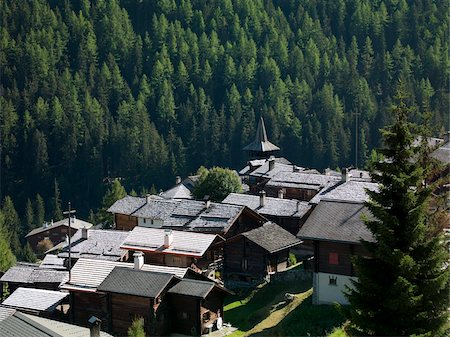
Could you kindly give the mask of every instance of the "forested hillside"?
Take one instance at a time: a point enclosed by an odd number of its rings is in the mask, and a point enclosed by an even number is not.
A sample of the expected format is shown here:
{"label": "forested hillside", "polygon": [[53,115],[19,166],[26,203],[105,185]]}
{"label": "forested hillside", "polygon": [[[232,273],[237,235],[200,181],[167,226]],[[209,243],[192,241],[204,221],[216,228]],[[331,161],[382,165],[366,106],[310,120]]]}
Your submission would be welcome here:
{"label": "forested hillside", "polygon": [[355,125],[358,130],[358,165],[363,166],[370,149],[379,143],[378,129],[387,122],[389,109],[400,79],[412,103],[418,106],[417,118],[424,109],[432,110],[436,136],[448,126],[448,0],[324,0],[320,1],[248,0],[96,0],[63,1],[55,0],[2,0],[0,5],[1,129],[1,196],[10,195],[24,219],[26,199],[34,201],[38,192],[43,198],[34,205],[44,205],[48,218],[53,214],[55,178],[65,202],[70,198],[82,216],[98,206],[106,188],[105,177],[122,177],[127,190],[148,188],[153,184],[159,189],[174,184],[174,176],[194,172],[201,165],[239,167],[246,161],[241,148],[253,139],[258,115],[263,114],[272,142],[283,148],[281,154],[300,165],[321,168],[355,164]]}

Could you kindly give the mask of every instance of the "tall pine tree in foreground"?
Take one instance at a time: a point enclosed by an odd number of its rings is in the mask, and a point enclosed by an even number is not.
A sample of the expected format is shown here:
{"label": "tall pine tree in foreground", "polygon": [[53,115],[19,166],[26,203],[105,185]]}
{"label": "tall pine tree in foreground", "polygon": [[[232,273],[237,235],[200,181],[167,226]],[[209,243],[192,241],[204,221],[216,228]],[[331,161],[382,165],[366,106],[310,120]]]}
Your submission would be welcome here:
{"label": "tall pine tree in foreground", "polygon": [[425,141],[418,147],[412,146],[419,127],[407,121],[410,110],[400,96],[398,105],[393,110],[395,121],[391,126],[383,130],[384,148],[379,151],[387,160],[373,163],[372,172],[373,180],[381,185],[378,192],[368,192],[371,200],[366,204],[375,218],[364,221],[376,239],[375,243],[363,242],[371,257],[357,257],[355,261],[358,279],[354,284],[354,289],[347,289],[347,295],[351,305],[348,312],[350,323],[348,331],[352,335],[403,336],[436,336],[443,335],[448,316],[447,308],[448,304],[449,277],[448,256],[442,230],[436,231],[435,217],[429,216],[435,185],[427,183],[433,164]]}

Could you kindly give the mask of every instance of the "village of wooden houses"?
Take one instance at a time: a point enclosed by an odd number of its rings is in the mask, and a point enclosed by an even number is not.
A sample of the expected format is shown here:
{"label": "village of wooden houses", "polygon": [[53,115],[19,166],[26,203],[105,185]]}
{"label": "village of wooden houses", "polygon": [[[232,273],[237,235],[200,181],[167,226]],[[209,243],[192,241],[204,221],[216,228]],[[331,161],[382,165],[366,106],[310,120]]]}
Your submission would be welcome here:
{"label": "village of wooden houses", "polygon": [[[321,172],[313,168],[304,168],[276,155],[279,148],[268,140],[263,118],[261,116],[254,141],[243,149],[249,156],[248,164],[238,172],[244,193],[230,193],[222,202],[194,199],[191,192],[197,181],[198,176],[174,177],[174,187],[157,195],[141,197],[128,195],[114,202],[108,210],[114,217],[114,229],[102,229],[67,212],[67,219],[49,223],[28,233],[26,237],[33,249],[44,239],[51,241],[53,247],[45,252],[40,263],[19,263],[2,274],[0,281],[11,293],[0,306],[0,336],[125,336],[136,317],[142,319],[146,336],[173,336],[194,335],[225,336],[243,328],[230,323],[226,304],[242,294],[275,284],[281,295],[278,306],[287,307],[299,294],[291,293],[283,284],[305,283],[312,299],[310,308],[348,303],[343,292],[356,277],[351,257],[366,254],[360,240],[373,241],[373,236],[364,224],[363,217],[371,217],[364,203],[368,200],[367,191],[376,191],[378,187],[367,171],[351,168]],[[446,139],[430,139],[437,148],[432,155],[449,167],[448,148],[448,133]],[[269,292],[265,296],[276,296]]]}

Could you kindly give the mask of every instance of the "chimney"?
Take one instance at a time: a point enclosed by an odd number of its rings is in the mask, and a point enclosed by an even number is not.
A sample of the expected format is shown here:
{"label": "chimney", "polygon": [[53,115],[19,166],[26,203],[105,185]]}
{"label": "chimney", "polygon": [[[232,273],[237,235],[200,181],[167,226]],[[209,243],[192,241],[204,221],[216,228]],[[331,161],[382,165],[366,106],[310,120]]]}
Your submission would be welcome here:
{"label": "chimney", "polygon": [[144,257],[142,252],[141,251],[137,251],[133,254],[134,262],[134,269],[138,270],[142,269],[142,268],[144,264]]}
{"label": "chimney", "polygon": [[101,323],[102,321],[96,317],[92,315],[88,321],[88,325],[90,330],[90,337],[100,337],[100,331]]}
{"label": "chimney", "polygon": [[274,156],[270,156],[269,161],[268,159],[269,165],[269,171],[270,171],[274,168],[275,164],[275,158]]}
{"label": "chimney", "polygon": [[176,185],[179,185],[181,182],[182,181],[180,176],[176,176]]}
{"label": "chimney", "polygon": [[205,202],[205,206],[207,209],[210,208],[211,204],[211,201],[210,200],[206,200]]}
{"label": "chimney", "polygon": [[266,193],[263,189],[261,192],[260,190],[260,207],[264,207],[266,199]]}
{"label": "chimney", "polygon": [[173,242],[173,234],[171,230],[165,230],[164,235],[164,247],[167,248],[171,246]]}
{"label": "chimney", "polygon": [[294,165],[293,166],[293,172],[300,172],[300,168],[298,166]]}
{"label": "chimney", "polygon": [[151,197],[150,193],[149,195],[148,193],[146,196],[146,202],[147,204],[150,203]]}
{"label": "chimney", "polygon": [[283,199],[284,197],[284,193],[283,189],[280,189],[278,192],[278,197],[279,199]]}
{"label": "chimney", "polygon": [[82,228],[81,229],[81,235],[82,239],[86,239],[86,241],[89,237],[89,229],[85,227],[84,227]]}
{"label": "chimney", "polygon": [[53,219],[51,219],[51,226],[53,226],[54,222],[53,223]]}
{"label": "chimney", "polygon": [[297,200],[296,208],[296,212],[299,212],[300,208],[300,203],[302,202],[298,201]]}
{"label": "chimney", "polygon": [[341,179],[343,182],[347,182],[350,179],[348,170],[347,168],[343,168],[342,171],[341,175]]}

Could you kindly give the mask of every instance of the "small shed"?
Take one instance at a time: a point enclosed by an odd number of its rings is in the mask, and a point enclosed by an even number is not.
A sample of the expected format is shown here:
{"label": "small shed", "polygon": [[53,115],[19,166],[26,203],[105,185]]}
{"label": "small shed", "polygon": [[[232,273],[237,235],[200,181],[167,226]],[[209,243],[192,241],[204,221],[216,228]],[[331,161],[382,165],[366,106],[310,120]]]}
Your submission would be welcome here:
{"label": "small shed", "polygon": [[263,278],[269,273],[279,272],[285,270],[288,266],[289,249],[302,243],[302,241],[284,229],[272,222],[267,222],[263,226],[241,234],[227,240],[224,246],[224,276],[226,281],[234,280],[241,281],[251,281]]}
{"label": "small shed", "polygon": [[223,302],[226,295],[231,294],[228,290],[219,286],[213,282],[188,279],[183,279],[168,291],[169,295],[171,315],[172,319],[172,332],[181,334],[197,336],[208,332],[218,321],[222,320],[223,308]]}
{"label": "small shed", "polygon": [[12,267],[0,278],[0,282],[4,283],[8,283],[10,292],[11,292],[20,287],[35,288],[51,290],[57,290],[60,284],[68,279],[68,271],[63,271],[40,268],[36,266],[31,266],[21,265]]}

